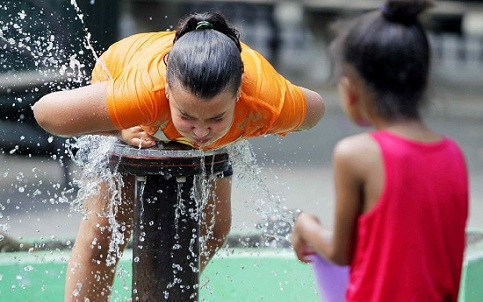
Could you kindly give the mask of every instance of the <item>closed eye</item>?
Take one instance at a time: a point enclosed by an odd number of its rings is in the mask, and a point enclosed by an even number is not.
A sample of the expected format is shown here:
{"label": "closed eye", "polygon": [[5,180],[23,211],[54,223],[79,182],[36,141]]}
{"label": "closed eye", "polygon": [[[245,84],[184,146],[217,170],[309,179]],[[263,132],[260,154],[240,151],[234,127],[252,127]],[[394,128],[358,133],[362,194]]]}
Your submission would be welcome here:
{"label": "closed eye", "polygon": [[182,119],[187,120],[194,120],[195,118],[191,116],[186,113],[180,111],[181,117]]}
{"label": "closed eye", "polygon": [[[208,119],[209,121],[216,122],[220,122],[224,120],[225,113],[224,113],[217,115]],[[193,117],[186,113],[180,111],[181,117],[181,119],[186,120],[193,121],[198,119],[194,117]]]}
{"label": "closed eye", "polygon": [[222,121],[224,119],[225,113],[220,113],[222,114],[219,114],[209,119],[216,122]]}
{"label": "closed eye", "polygon": [[181,119],[186,120],[188,120],[191,121],[195,119],[189,116],[185,116],[183,115],[182,114]]}

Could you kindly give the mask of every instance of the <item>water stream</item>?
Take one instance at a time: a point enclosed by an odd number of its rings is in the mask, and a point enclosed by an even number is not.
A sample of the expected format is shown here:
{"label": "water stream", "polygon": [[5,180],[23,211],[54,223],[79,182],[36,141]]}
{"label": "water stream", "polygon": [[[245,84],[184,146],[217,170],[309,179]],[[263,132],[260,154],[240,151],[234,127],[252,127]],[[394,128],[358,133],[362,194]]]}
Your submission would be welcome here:
{"label": "water stream", "polygon": [[[0,1],[0,10],[9,16],[9,20],[0,19],[0,48],[12,50],[9,53],[22,54],[34,65],[34,71],[47,79],[45,86],[51,91],[72,88],[89,82],[88,69],[81,59],[87,54],[99,62],[99,58],[94,48],[89,31],[85,26],[83,14],[75,0],[71,0],[70,4],[76,13],[75,22],[79,23],[83,33],[80,40],[69,41],[68,37],[56,35],[49,22],[49,12],[30,9],[20,4],[14,5],[9,1]],[[105,212],[100,214],[108,218],[112,238],[109,245],[109,256],[104,260],[109,265],[114,265],[123,254],[119,247],[125,242],[124,234],[125,226],[115,219],[119,212],[119,207],[123,201],[120,188],[124,186],[121,174],[110,170],[107,163],[108,154],[117,140],[113,137],[87,135],[69,139],[66,143],[66,149],[71,160],[78,166],[82,168],[79,175],[73,175],[72,186],[64,190],[61,194],[48,197],[53,208],[60,203],[69,203],[71,211],[82,213],[85,220],[89,214],[84,206],[84,200],[98,196],[106,187],[109,192]],[[256,200],[246,202],[254,205],[253,211],[260,214],[260,221],[267,221],[272,215],[276,215],[290,222],[291,217],[284,217],[283,198],[271,192],[260,176],[261,169],[257,163],[253,150],[248,142],[242,142],[229,147],[230,159],[234,169],[234,184],[243,186],[255,192]],[[195,177],[192,195],[197,204],[197,208],[202,209],[207,206],[209,198],[216,198],[210,189],[212,170],[207,171],[206,166],[213,168],[213,163],[206,165],[204,154],[201,158],[202,175]],[[207,221],[208,236],[200,239],[202,253],[206,253],[203,247],[208,237],[212,236],[215,220],[213,214],[211,221]],[[26,189],[21,172],[17,177],[16,189],[21,193]],[[178,204],[175,210],[178,215],[185,210],[184,201],[179,193]],[[9,227],[2,215],[2,209],[0,205],[0,227],[6,232]],[[268,230],[264,230],[267,235],[275,240],[288,240]],[[172,286],[182,281],[175,278],[179,267],[174,265]],[[16,60],[15,56],[5,58],[3,53],[0,57],[13,66]],[[119,267],[117,273],[118,278],[125,279],[123,268]],[[28,198],[33,198],[42,195],[41,191],[34,191]],[[23,100],[18,97],[11,106],[18,106]],[[183,191],[183,182],[178,182],[178,192]],[[54,191],[60,189],[60,183],[52,184]],[[12,77],[17,77],[18,73],[11,67]],[[187,248],[195,258],[192,244]],[[216,208],[211,204],[210,212],[215,214]],[[13,148],[9,153],[16,153],[19,148]],[[198,211],[189,215],[205,215]],[[93,248],[99,243],[95,240],[91,243]],[[194,265],[190,268],[194,271],[200,269]],[[49,137],[46,143],[52,143],[53,138]],[[173,246],[173,250],[184,247]],[[73,43],[77,43],[76,47],[70,47]],[[55,154],[54,160],[60,155]],[[78,284],[79,290],[83,284]],[[77,191],[72,198],[73,191]],[[19,62],[24,65],[28,62]]]}

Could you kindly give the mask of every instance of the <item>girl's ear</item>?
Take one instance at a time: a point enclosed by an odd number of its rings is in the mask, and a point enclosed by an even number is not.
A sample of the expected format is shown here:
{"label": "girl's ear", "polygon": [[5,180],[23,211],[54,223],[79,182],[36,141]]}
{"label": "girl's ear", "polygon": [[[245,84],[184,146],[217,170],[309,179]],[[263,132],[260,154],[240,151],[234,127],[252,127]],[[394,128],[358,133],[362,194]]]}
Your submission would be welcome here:
{"label": "girl's ear", "polygon": [[239,99],[240,99],[242,91],[243,82],[244,76],[244,74],[242,74],[241,77],[240,85],[237,90],[236,93],[236,101],[237,103]]}
{"label": "girl's ear", "polygon": [[244,72],[241,76],[241,79],[240,86],[237,91],[237,99],[236,99],[238,103],[239,98],[240,100],[242,89],[244,76]]}
{"label": "girl's ear", "polygon": [[370,125],[365,116],[363,101],[360,88],[360,82],[355,81],[352,77],[343,76],[339,81],[338,85],[338,89],[341,105],[345,113],[356,125],[365,127]]}
{"label": "girl's ear", "polygon": [[350,106],[354,105],[357,101],[359,96],[358,94],[358,90],[356,88],[356,84],[353,79],[347,76],[343,76],[339,81],[338,86],[339,93],[342,100],[346,105]]}
{"label": "girl's ear", "polygon": [[168,100],[169,100],[169,87],[167,83],[165,85],[165,95]]}
{"label": "girl's ear", "polygon": [[237,90],[236,97],[236,102],[238,102],[241,96],[241,91],[242,91],[241,87]]}

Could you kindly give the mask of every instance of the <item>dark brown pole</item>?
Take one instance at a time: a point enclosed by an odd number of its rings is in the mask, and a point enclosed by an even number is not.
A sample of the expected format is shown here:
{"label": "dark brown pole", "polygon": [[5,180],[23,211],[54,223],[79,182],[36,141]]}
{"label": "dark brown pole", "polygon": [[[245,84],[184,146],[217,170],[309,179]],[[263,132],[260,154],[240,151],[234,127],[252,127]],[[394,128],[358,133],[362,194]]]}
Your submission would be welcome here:
{"label": "dark brown pole", "polygon": [[136,175],[136,203],[134,212],[132,301],[199,301],[199,258],[200,248],[199,243],[201,207],[201,198],[198,194],[202,188],[194,188],[201,184],[201,177],[208,177],[212,174],[222,172],[228,168],[228,155],[225,151],[203,154],[176,144],[163,145],[163,149],[152,149],[142,150],[119,144],[114,149],[109,158],[111,169]]}
{"label": "dark brown pole", "polygon": [[198,301],[199,255],[199,211],[196,199],[191,198],[194,176],[190,176],[183,182],[178,182],[174,176],[167,180],[162,176],[149,176],[145,177],[137,177],[137,202],[135,207],[133,247],[133,301]]}

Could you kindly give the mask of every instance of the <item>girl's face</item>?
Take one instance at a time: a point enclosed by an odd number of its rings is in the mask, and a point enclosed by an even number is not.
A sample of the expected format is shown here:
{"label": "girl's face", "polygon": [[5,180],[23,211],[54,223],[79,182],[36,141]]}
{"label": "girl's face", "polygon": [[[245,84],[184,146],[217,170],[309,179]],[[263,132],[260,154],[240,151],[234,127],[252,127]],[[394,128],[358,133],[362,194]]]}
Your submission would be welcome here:
{"label": "girl's face", "polygon": [[372,126],[372,124],[367,117],[367,110],[366,105],[367,99],[365,98],[359,82],[358,83],[356,79],[345,76],[339,80],[338,87],[338,92],[342,108],[347,117],[355,124],[360,127],[367,127]]}
{"label": "girl's face", "polygon": [[169,100],[169,104],[173,123],[178,132],[192,142],[201,147],[208,145],[214,142],[225,135],[229,130],[234,120],[235,106],[239,96],[239,92],[235,95],[226,90],[221,92],[217,95],[210,99],[200,99],[177,85],[173,87],[166,87],[166,94]]}

